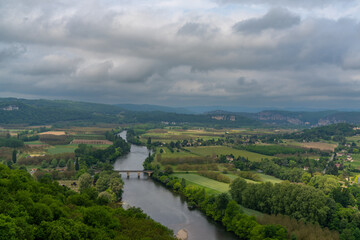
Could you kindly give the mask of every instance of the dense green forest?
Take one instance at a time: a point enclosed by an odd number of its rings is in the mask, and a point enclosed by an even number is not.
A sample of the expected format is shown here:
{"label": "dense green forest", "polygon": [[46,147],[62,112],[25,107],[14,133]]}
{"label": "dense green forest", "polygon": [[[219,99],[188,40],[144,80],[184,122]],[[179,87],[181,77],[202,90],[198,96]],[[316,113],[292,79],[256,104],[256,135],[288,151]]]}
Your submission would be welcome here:
{"label": "dense green forest", "polygon": [[92,191],[85,193],[77,193],[52,181],[51,179],[45,176],[38,182],[31,177],[26,171],[20,170],[12,170],[1,164],[0,165],[0,239],[8,240],[25,239],[33,240],[38,239],[56,240],[63,239],[125,239],[123,240],[154,239],[154,235],[158,239],[174,239],[172,231],[161,225],[153,221],[138,208],[132,208],[125,210],[122,208],[105,206],[98,200],[98,196]]}
{"label": "dense green forest", "polygon": [[331,229],[340,231],[340,239],[360,239],[360,219],[358,210],[349,207],[354,207],[356,203],[355,199],[359,196],[360,188],[354,185],[347,189],[343,189],[339,187],[326,191],[326,186],[315,188],[314,186],[306,185],[292,184],[287,182],[276,184],[269,183],[253,184],[246,183],[245,180],[239,178],[231,183],[231,195],[235,201],[249,208],[260,211],[264,213],[277,215],[280,214],[289,216],[304,222],[319,224],[323,227],[327,227]]}

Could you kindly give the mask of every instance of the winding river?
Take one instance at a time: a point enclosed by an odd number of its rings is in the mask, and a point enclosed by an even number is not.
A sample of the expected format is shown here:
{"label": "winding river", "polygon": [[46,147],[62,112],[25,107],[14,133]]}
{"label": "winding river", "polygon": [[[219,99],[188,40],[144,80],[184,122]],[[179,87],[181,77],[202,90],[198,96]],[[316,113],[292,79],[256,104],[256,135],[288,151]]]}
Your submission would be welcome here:
{"label": "winding river", "polygon": [[[189,210],[183,197],[170,191],[158,183],[143,174],[138,180],[137,173],[131,173],[129,179],[126,178],[126,174],[123,174],[123,179],[125,183],[124,187],[123,200],[127,205],[139,207],[154,220],[164,225],[173,230],[175,234],[182,228],[187,230],[189,240],[230,240],[237,239],[235,235],[226,231],[222,226],[211,220],[198,210]],[[143,169],[142,163],[149,154],[149,150],[145,147],[141,146],[131,145],[131,150],[129,154],[118,159],[114,165],[114,170],[136,170]],[[123,139],[126,139],[126,132],[121,132],[120,135]]]}

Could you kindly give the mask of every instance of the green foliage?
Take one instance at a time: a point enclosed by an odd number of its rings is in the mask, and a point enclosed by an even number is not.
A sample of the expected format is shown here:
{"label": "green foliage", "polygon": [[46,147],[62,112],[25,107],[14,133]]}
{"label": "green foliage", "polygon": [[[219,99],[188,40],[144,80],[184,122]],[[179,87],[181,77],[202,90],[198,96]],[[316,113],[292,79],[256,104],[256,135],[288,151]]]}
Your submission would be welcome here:
{"label": "green foliage", "polygon": [[279,154],[293,154],[304,153],[308,150],[302,148],[288,147],[287,147],[280,145],[259,145],[254,144],[250,145],[246,145],[236,146],[235,148],[266,155],[271,156],[273,156]]}
{"label": "green foliage", "polygon": [[62,239],[153,239],[155,235],[158,240],[175,240],[172,231],[152,220],[139,209],[133,209],[125,210],[121,208],[113,208],[99,205],[100,199],[90,191],[85,190],[80,194],[74,192],[67,188],[61,186],[50,179],[42,180],[39,182],[35,181],[26,171],[15,170],[11,170],[4,165],[0,164],[0,240],[5,240],[30,239],[28,240]]}
{"label": "green foliage", "polygon": [[88,188],[92,187],[93,180],[92,179],[91,175],[87,173],[85,173],[79,177],[79,188],[80,192],[81,192]]}
{"label": "green foliage", "polygon": [[24,142],[15,138],[0,138],[0,147],[8,147],[15,148],[22,147],[24,146]]}
{"label": "green foliage", "polygon": [[322,191],[310,186],[297,185],[284,182],[279,184],[263,183],[265,184],[251,184],[247,183],[245,189],[243,184],[233,184],[230,191],[232,195],[237,199],[238,203],[243,205],[248,208],[260,211],[269,214],[282,214],[290,216],[302,221],[318,223],[322,226],[329,226],[329,219],[333,218],[335,209],[335,203],[333,199],[325,195]]}

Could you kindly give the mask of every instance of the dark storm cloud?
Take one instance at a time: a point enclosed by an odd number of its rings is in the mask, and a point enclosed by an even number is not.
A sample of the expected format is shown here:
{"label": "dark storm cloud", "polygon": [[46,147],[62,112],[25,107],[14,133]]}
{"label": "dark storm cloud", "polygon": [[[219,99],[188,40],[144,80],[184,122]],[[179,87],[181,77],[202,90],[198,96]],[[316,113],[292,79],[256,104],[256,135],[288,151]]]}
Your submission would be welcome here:
{"label": "dark storm cloud", "polygon": [[261,18],[256,18],[244,20],[237,23],[233,26],[234,31],[239,32],[253,33],[260,32],[267,29],[284,29],[300,23],[300,17],[295,15],[289,11],[283,8],[276,8],[271,10]]}

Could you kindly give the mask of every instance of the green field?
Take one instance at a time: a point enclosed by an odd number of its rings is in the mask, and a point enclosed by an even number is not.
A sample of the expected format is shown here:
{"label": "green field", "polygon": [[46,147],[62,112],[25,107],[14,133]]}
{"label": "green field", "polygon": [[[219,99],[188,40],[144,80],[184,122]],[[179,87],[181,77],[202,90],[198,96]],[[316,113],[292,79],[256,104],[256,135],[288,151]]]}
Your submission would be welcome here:
{"label": "green field", "polygon": [[173,158],[186,157],[190,157],[199,156],[190,152],[182,151],[184,150],[179,150],[179,152],[177,152],[177,148],[176,150],[175,148],[173,153],[166,147],[159,147],[161,148],[157,148],[157,154],[160,154],[160,149],[163,149],[162,158]]}
{"label": "green field", "polygon": [[225,155],[232,154],[237,158],[239,156],[245,157],[249,159],[251,161],[255,161],[255,162],[259,161],[263,158],[271,158],[271,157],[264,155],[247,151],[243,150],[240,150],[225,146],[205,146],[203,147],[187,147],[186,149],[190,151],[195,154],[203,156],[221,155]]}
{"label": "green field", "polygon": [[282,180],[272,176],[260,173],[255,173],[259,176],[260,176],[262,182],[280,183],[284,181]]}
{"label": "green field", "polygon": [[354,167],[357,168],[359,168],[360,166],[360,154],[351,154],[352,158],[354,161],[352,162],[345,162],[346,165],[349,164]]}
{"label": "green field", "polygon": [[199,186],[203,187],[210,193],[220,193],[229,191],[229,184],[220,182],[195,174],[183,174],[177,173],[172,175],[175,176],[179,178],[184,178],[186,181]]}
{"label": "green field", "polygon": [[[73,153],[78,147],[78,145],[76,144],[71,144],[67,145],[60,145],[52,146],[46,150],[50,154],[54,154],[69,153]],[[111,145],[90,145],[93,146],[94,148],[103,149],[104,149],[110,146]]]}
{"label": "green field", "polygon": [[347,141],[354,142],[356,143],[360,141],[360,135],[354,135],[356,136],[346,137],[346,139]]}

